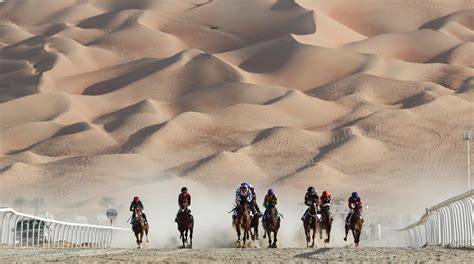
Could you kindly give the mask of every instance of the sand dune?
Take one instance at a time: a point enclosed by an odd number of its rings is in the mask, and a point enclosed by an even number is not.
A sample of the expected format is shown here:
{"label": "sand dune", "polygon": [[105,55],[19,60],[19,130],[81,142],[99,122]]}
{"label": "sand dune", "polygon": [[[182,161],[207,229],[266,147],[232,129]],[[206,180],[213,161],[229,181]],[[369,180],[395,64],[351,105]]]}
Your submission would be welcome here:
{"label": "sand dune", "polygon": [[434,29],[451,36],[459,39],[463,41],[468,41],[472,42],[474,36],[472,31],[474,28],[474,22],[472,21],[472,17],[474,14],[474,9],[467,9],[452,13],[448,15],[431,21],[425,24],[420,28],[427,28]]}
{"label": "sand dune", "polygon": [[[17,188],[28,194],[39,180],[51,194],[46,203],[54,201],[54,193],[59,191],[67,203],[79,204],[113,190],[126,192],[135,181],[157,183],[168,177],[215,187],[232,188],[241,181],[248,180],[264,187],[273,186],[282,192],[302,192],[310,183],[332,191],[339,197],[355,189],[360,190],[367,202],[391,213],[402,207],[417,214],[420,210],[463,189],[465,157],[461,131],[474,127],[473,11],[474,2],[462,0],[444,1],[365,1],[266,0],[174,1],[170,0],[44,1],[39,6],[35,0],[20,1],[7,0],[0,5],[0,198],[12,201]],[[434,192],[420,194],[420,203],[406,205],[418,189],[430,189]],[[397,200],[389,209],[384,209],[384,203]]]}
{"label": "sand dune", "polygon": [[431,59],[429,62],[438,63],[442,63],[454,65],[460,65],[468,67],[473,69],[474,63],[473,64],[474,58],[472,54],[474,54],[474,45],[472,42],[468,42],[459,45]]}
{"label": "sand dune", "polygon": [[327,1],[297,0],[297,3],[307,9],[316,9],[321,11],[342,24],[364,35],[369,37],[385,33],[396,32],[403,32],[415,30],[432,21],[459,11],[473,8],[471,1],[456,0],[448,2],[440,0],[433,1],[427,0],[417,1],[401,0],[403,1],[391,0],[375,2],[368,0],[361,1],[357,0],[343,1],[345,0]]}
{"label": "sand dune", "polygon": [[[376,36],[369,39],[351,44],[348,44],[347,48],[348,50],[360,53],[376,54],[385,57],[397,59],[406,61],[423,63],[439,54],[460,44],[461,42],[437,31],[422,30],[406,33],[389,33]],[[430,46],[431,43],[437,43],[437,46]],[[386,45],[386,43],[390,43],[392,45]]]}

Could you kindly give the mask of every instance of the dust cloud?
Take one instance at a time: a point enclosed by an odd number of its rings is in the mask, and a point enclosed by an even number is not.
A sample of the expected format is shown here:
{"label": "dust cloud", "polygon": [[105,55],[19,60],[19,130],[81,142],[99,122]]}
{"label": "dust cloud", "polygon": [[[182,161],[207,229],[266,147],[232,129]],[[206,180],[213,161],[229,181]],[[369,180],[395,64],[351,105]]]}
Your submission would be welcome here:
{"label": "dust cloud", "polygon": [[[193,239],[193,248],[220,248],[235,247],[237,236],[232,224],[231,212],[236,188],[214,188],[178,178],[173,178],[160,183],[144,186],[135,186],[129,189],[126,197],[140,196],[144,204],[146,213],[150,226],[150,243],[145,247],[162,248],[177,248],[180,244],[179,235],[177,225],[174,221],[178,209],[177,197],[182,186],[187,186],[192,196],[192,205],[191,209],[195,219],[195,223]],[[303,204],[304,189],[298,197],[292,191],[280,190],[275,188],[279,201],[278,211],[283,215],[281,221],[281,227],[278,234],[278,247],[305,247],[306,243],[302,221],[300,219],[306,208]],[[344,231],[343,216],[335,216],[331,238],[331,243],[327,246],[343,246],[350,245],[350,238],[348,242],[343,242]],[[135,247],[135,240],[132,231],[121,234],[118,246],[127,247]],[[260,240],[251,243],[251,247],[268,247],[268,241],[263,239],[264,231],[260,223],[259,230]],[[131,226],[123,223],[131,214],[126,207],[119,210],[119,226],[129,227]],[[264,210],[262,204],[267,188],[256,187],[258,202],[263,213]],[[317,246],[325,246],[317,233]],[[327,235],[323,231],[323,239]]]}

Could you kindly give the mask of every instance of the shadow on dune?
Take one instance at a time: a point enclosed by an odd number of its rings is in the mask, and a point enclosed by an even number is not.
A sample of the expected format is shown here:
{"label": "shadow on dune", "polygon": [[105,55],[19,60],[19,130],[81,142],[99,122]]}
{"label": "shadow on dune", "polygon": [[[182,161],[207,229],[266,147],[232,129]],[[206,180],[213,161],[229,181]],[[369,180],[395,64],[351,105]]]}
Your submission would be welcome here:
{"label": "shadow on dune", "polygon": [[151,135],[159,130],[166,122],[146,127],[131,135],[130,136],[128,140],[122,147],[122,153],[125,153],[132,152],[134,148],[140,145]]}
{"label": "shadow on dune", "polygon": [[134,82],[138,81],[163,69],[169,66],[177,61],[177,56],[173,56],[162,60],[146,59],[140,59],[141,62],[145,62],[144,65],[125,74],[108,80],[97,83],[86,88],[82,94],[83,95],[100,95],[112,92],[128,85]]}
{"label": "shadow on dune", "polygon": [[52,136],[45,139],[39,141],[25,148],[12,150],[6,153],[8,155],[13,155],[28,151],[32,149],[36,146],[40,145],[40,144],[57,137],[70,135],[82,132],[91,129],[91,126],[86,122],[81,122],[77,123],[65,126],[58,131],[53,135]]}

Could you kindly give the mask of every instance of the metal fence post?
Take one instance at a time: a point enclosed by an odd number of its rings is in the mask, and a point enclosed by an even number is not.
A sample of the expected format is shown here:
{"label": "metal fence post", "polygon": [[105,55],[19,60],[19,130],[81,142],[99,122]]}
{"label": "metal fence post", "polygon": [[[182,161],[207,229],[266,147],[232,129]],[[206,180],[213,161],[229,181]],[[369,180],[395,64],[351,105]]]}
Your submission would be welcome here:
{"label": "metal fence post", "polygon": [[66,230],[67,230],[66,233],[66,247],[69,248],[71,244],[71,238],[70,236],[71,226],[67,225]]}
{"label": "metal fence post", "polygon": [[50,235],[49,234],[49,227],[47,223],[48,222],[43,222],[43,248],[47,247],[46,246],[46,236],[47,238],[46,233],[46,228],[48,228],[48,239]]}
{"label": "metal fence post", "polygon": [[[23,243],[24,227],[24,222],[22,217],[20,220],[20,236],[19,243],[20,247],[23,247]],[[16,219],[15,221],[15,229],[14,240],[14,244],[16,244],[17,229],[18,223]]]}
{"label": "metal fence post", "polygon": [[91,229],[93,228],[89,227],[86,230],[87,247],[89,247],[90,248],[92,244],[91,233]]}
{"label": "metal fence post", "polygon": [[[7,234],[5,235],[9,236],[11,231],[9,230],[10,226],[9,225],[5,231],[5,221],[8,214],[9,218],[8,216],[9,221],[10,221],[12,213],[10,212],[6,212],[3,214],[2,221],[2,228],[0,230],[0,234],[1,244],[3,244],[5,243],[7,239],[4,240],[4,235]],[[8,242],[7,243],[8,245]]]}
{"label": "metal fence post", "polygon": [[36,231],[35,227],[36,219],[35,219],[33,220],[32,221],[32,247],[36,246],[35,245],[35,229]]}
{"label": "metal fence post", "polygon": [[[13,240],[12,244],[15,248],[16,244],[17,237],[18,229],[17,231],[18,222],[21,222],[20,227],[20,233],[19,246],[22,247],[23,235],[23,226],[22,217],[21,217],[17,215],[12,215],[10,222],[12,222],[14,226],[10,229],[9,227],[9,232],[13,232],[12,236],[11,236]],[[8,244],[10,244],[9,242]],[[21,219],[18,219],[19,218]]]}
{"label": "metal fence post", "polygon": [[61,238],[60,240],[61,235],[60,231],[62,227],[62,225],[61,224],[57,224],[57,228],[55,225],[55,242],[53,246],[54,247],[60,247],[60,246]]}
{"label": "metal fence post", "polygon": [[82,247],[83,245],[83,241],[84,237],[83,236],[84,227],[80,227],[79,230],[79,239],[78,243],[79,247]]}
{"label": "metal fence post", "polygon": [[[7,244],[10,245],[10,238],[13,237],[13,240],[15,235],[16,234],[11,235],[11,224],[12,218],[16,217],[18,217],[13,214],[11,214],[9,218],[8,223],[7,233],[8,235],[7,240]],[[15,227],[15,234],[16,232],[16,225]]]}
{"label": "metal fence post", "polygon": [[97,241],[98,243],[97,234],[97,230],[95,227],[93,230],[93,247],[96,248],[97,248]]}
{"label": "metal fence post", "polygon": [[66,241],[67,237],[66,232],[68,231],[65,231],[69,228],[67,227],[69,226],[63,225],[64,226],[62,232],[62,241],[63,241],[62,245],[63,249],[66,245]]}
{"label": "metal fence post", "polygon": [[73,226],[72,229],[72,239],[71,237],[72,246],[70,247],[74,248],[77,247],[77,226]]}
{"label": "metal fence post", "polygon": [[98,229],[99,235],[99,243],[98,241],[99,248],[102,248],[103,246],[103,231],[102,229]]}

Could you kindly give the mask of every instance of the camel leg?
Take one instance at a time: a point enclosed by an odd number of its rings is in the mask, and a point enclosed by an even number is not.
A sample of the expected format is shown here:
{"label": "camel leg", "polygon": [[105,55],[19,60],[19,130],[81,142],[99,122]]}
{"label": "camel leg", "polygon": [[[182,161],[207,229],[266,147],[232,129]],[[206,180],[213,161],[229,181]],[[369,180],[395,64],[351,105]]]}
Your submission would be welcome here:
{"label": "camel leg", "polygon": [[313,229],[312,236],[312,243],[311,247],[314,247],[315,245],[315,239],[317,230],[315,229]]}

